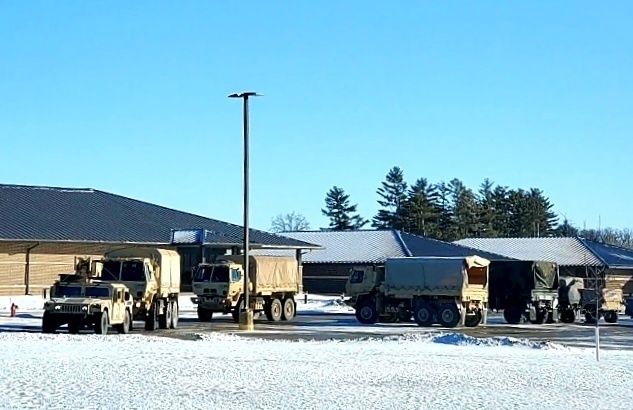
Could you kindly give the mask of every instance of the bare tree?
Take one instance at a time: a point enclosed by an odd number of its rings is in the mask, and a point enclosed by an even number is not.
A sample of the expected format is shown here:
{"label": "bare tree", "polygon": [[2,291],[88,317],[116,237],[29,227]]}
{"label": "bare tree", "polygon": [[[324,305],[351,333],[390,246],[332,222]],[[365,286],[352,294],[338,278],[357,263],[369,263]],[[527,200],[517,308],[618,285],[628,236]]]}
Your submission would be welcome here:
{"label": "bare tree", "polygon": [[298,231],[310,230],[310,225],[307,219],[302,214],[294,212],[284,214],[280,214],[272,218],[271,227],[271,232]]}

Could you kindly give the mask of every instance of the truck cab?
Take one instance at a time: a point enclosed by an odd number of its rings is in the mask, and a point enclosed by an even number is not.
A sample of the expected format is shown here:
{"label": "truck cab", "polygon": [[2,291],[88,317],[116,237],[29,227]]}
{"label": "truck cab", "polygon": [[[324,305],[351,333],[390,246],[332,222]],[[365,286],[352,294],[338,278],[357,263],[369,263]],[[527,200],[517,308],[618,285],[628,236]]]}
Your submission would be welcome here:
{"label": "truck cab", "polygon": [[[211,320],[213,312],[220,312],[224,314],[231,313],[237,304],[244,287],[243,284],[244,277],[242,266],[231,262],[219,259],[212,263],[204,263],[200,264],[196,267],[192,281],[193,292],[197,295],[192,298],[192,302],[197,305],[198,316],[201,321],[207,321]],[[248,289],[252,289],[251,285]]]}
{"label": "truck cab", "polygon": [[104,258],[96,262],[96,271],[100,273],[100,279],[105,282],[121,283],[128,287],[134,299],[134,315],[136,316],[139,312],[146,304],[151,303],[151,299],[158,286],[155,275],[155,268],[149,258]]}
{"label": "truck cab", "polygon": [[345,294],[349,299],[348,304],[354,308],[360,297],[374,293],[384,279],[384,266],[356,266],[350,269],[348,279],[345,286]]}

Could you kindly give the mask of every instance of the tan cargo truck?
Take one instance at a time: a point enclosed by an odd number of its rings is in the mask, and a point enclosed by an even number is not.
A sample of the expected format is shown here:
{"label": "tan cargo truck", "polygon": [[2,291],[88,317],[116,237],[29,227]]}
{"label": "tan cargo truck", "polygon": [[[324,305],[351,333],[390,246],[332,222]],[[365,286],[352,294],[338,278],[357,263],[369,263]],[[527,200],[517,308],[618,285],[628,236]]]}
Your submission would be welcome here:
{"label": "tan cargo truck", "polygon": [[357,321],[364,324],[373,324],[380,320],[389,322],[397,320],[408,321],[412,315],[418,326],[431,326],[436,323],[451,328],[460,325],[471,327],[487,323],[489,260],[474,255],[466,257],[414,257],[392,258],[386,260],[383,268],[378,266],[353,268],[346,285],[346,294],[352,296],[350,303],[355,308]]}
{"label": "tan cargo truck", "polygon": [[67,325],[69,333],[75,334],[86,328],[92,328],[96,334],[106,334],[112,325],[119,333],[126,334],[133,328],[132,315],[133,301],[129,290],[124,284],[105,282],[93,279],[85,275],[73,274],[71,275],[60,275],[60,279],[56,281],[50,290],[50,299],[45,302],[42,323],[42,332],[47,333],[55,333],[60,326]]}
{"label": "tan cargo truck", "polygon": [[[249,278],[249,304],[256,318],[263,312],[269,321],[292,320],[296,314],[296,306],[295,297],[302,289],[302,280],[300,267],[296,258],[250,255],[249,260],[250,271]],[[210,321],[214,313],[231,314],[236,323],[239,319],[239,311],[244,307],[244,275],[244,255],[221,255],[212,263],[199,264],[196,269],[192,281],[193,290],[196,296],[191,301],[197,305],[198,317],[200,321]]]}
{"label": "tan cargo truck", "polygon": [[145,321],[145,329],[151,331],[157,328],[166,329],[177,327],[179,314],[178,299],[180,293],[181,269],[180,255],[175,251],[164,249],[147,247],[133,247],[114,250],[105,253],[103,258],[96,262],[96,269],[100,275],[100,280],[115,283],[121,283],[128,287],[134,300],[133,318]]}
{"label": "tan cargo truck", "polygon": [[[619,314],[625,310],[625,306],[622,285],[618,282],[619,277],[608,274],[604,274],[603,279],[603,284],[598,286],[598,290],[595,289],[596,280],[578,277],[561,276],[560,283],[560,297],[559,310],[561,317],[561,321],[565,323],[574,323],[579,315],[584,315],[585,323],[594,323],[603,316],[606,323],[616,323],[618,319]],[[589,287],[585,287],[585,281],[594,286]]]}

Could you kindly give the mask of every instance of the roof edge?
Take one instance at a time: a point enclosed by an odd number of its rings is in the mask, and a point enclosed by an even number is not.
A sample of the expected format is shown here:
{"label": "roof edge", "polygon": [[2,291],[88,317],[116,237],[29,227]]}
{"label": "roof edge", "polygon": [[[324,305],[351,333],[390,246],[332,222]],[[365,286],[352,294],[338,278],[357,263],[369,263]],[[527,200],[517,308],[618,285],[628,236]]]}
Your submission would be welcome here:
{"label": "roof edge", "polygon": [[392,229],[392,233],[398,243],[401,247],[405,255],[405,257],[412,257],[412,253],[406,244],[399,230]]}

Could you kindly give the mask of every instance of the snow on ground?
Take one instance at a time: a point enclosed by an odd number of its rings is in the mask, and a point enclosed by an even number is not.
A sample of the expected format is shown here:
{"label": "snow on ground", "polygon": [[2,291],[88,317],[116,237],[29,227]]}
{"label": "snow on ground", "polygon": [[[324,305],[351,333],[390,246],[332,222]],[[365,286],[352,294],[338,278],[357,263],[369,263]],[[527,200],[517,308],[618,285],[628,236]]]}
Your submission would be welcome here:
{"label": "snow on ground", "polygon": [[0,333],[0,408],[93,409],[145,408],[230,409],[255,408],[312,409],[356,408],[493,409],[561,409],[565,408],[629,409],[633,376],[633,353],[611,351],[603,353],[601,362],[596,363],[591,351],[504,340],[481,342],[457,334],[422,335],[355,341],[299,342],[255,340],[216,334],[201,334],[198,340],[188,341],[138,335],[49,335],[22,333]]}

